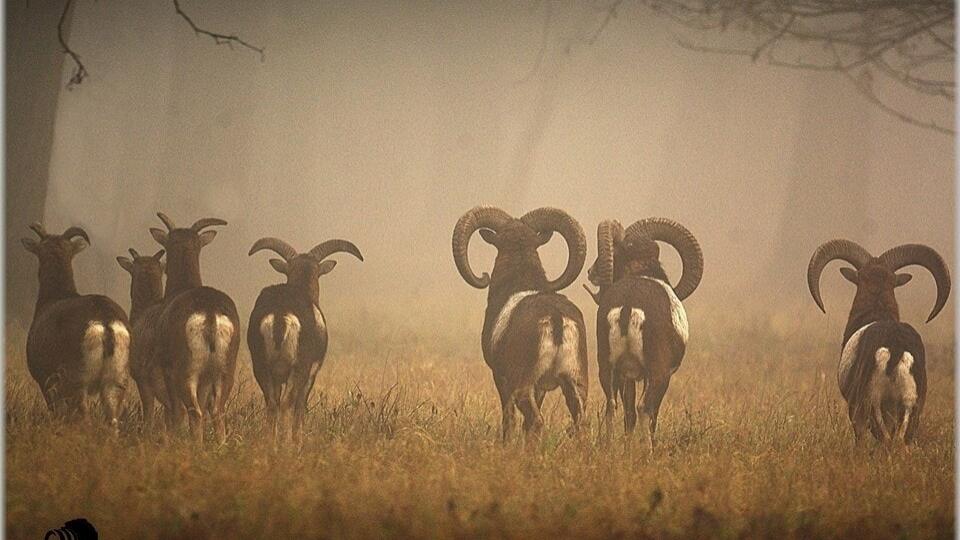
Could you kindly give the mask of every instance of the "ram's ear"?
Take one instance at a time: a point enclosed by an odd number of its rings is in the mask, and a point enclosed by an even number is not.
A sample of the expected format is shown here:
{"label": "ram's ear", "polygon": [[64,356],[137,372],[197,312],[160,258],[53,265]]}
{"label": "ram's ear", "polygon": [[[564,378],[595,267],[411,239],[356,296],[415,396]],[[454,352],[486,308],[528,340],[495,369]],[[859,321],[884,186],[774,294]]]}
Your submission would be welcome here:
{"label": "ram's ear", "polygon": [[896,274],[895,279],[896,279],[895,283],[895,287],[899,287],[908,283],[912,279],[912,275],[907,273],[899,273],[901,274]]}
{"label": "ram's ear", "polygon": [[497,233],[490,229],[480,229],[479,233],[483,240],[489,244],[496,246],[497,244]]}
{"label": "ram's ear", "polygon": [[150,228],[149,231],[154,239],[160,244],[166,248],[167,237],[168,238],[167,232],[157,228]]}
{"label": "ram's ear", "polygon": [[318,277],[326,274],[333,270],[337,263],[336,261],[332,260],[327,260],[319,264],[319,272]]}
{"label": "ram's ear", "polygon": [[39,243],[35,240],[31,238],[22,238],[21,242],[24,248],[28,251],[32,253],[37,254]]}
{"label": "ram's ear", "polygon": [[269,262],[274,269],[278,272],[286,275],[288,271],[288,266],[286,261],[279,259],[274,258],[269,260]]}
{"label": "ram's ear", "polygon": [[132,275],[133,273],[133,261],[126,257],[116,257],[117,261],[122,268]]}
{"label": "ram's ear", "polygon": [[199,235],[200,245],[205,246],[211,243],[215,237],[218,232],[214,230],[210,230],[204,232]]}
{"label": "ram's ear", "polygon": [[81,252],[89,246],[89,244],[83,237],[75,236],[69,240],[71,247],[71,254],[75,255]]}
{"label": "ram's ear", "polygon": [[854,269],[847,267],[841,267],[840,272],[843,276],[845,278],[852,283],[857,284],[859,283],[858,276],[858,272]]}

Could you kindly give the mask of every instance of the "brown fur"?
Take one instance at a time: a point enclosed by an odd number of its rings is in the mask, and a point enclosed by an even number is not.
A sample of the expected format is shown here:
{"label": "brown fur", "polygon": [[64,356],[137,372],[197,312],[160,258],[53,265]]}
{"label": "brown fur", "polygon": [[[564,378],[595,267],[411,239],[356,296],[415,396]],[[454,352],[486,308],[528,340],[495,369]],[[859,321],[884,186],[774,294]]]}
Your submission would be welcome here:
{"label": "brown fur", "polygon": [[[335,261],[319,261],[308,254],[299,254],[286,261],[278,261],[274,266],[285,273],[288,282],[267,287],[262,290],[251,313],[247,333],[247,339],[255,377],[264,395],[270,427],[275,436],[285,438],[290,434],[298,443],[301,439],[308,398],[318,373],[324,362],[328,341],[328,333],[325,325],[319,330],[313,307],[319,308],[319,278],[333,269]],[[279,358],[268,359],[266,344],[260,330],[261,322],[269,315],[273,315],[274,327],[272,348],[279,349],[285,334],[285,314],[292,314],[300,321],[300,328],[296,356],[290,364]]]}
{"label": "brown fur", "polygon": [[[515,293],[523,291],[544,291],[547,281],[537,249],[549,240],[550,235],[541,235],[519,220],[511,220],[497,232],[480,230],[483,239],[497,248],[498,252],[492,271],[481,341],[485,361],[493,372],[495,383],[500,396],[503,415],[502,438],[508,440],[513,430],[515,407],[519,408],[524,418],[523,430],[530,436],[538,436],[543,424],[540,408],[545,393],[560,386],[576,429],[581,422],[588,392],[586,335],[582,314],[577,307],[564,296],[556,293],[542,292],[529,296],[519,302],[513,311],[509,324],[495,348],[491,343],[492,333],[497,319],[507,300]],[[574,321],[578,332],[577,356],[578,370],[577,374],[561,374],[547,373],[538,379],[535,375],[540,341],[539,321],[546,318],[550,321],[554,341],[562,331],[555,326],[565,317]]]}
{"label": "brown fur", "polygon": [[152,256],[140,256],[131,250],[132,259],[121,257],[116,258],[121,267],[131,275],[131,325],[132,343],[130,359],[130,370],[138,388],[145,431],[150,431],[153,425],[155,401],[159,400],[166,410],[171,407],[163,378],[163,373],[158,365],[148,363],[149,355],[145,352],[154,349],[157,335],[156,330],[156,323],[162,310],[164,264],[162,260],[163,249]]}
{"label": "brown fur", "polygon": [[[614,280],[612,284],[602,287],[596,298],[598,304],[597,319],[598,365],[600,382],[606,398],[605,418],[608,434],[612,428],[612,422],[618,395],[623,402],[625,431],[632,432],[635,428],[639,414],[647,420],[651,446],[654,442],[659,409],[673,373],[680,367],[685,351],[685,345],[675,332],[671,318],[671,302],[662,286],[653,279],[670,284],[659,260],[655,242],[647,241],[617,246],[614,259]],[[611,310],[620,309],[620,335],[626,335],[630,314],[633,308],[642,310],[645,318],[641,330],[643,353],[643,369],[637,378],[622,372],[623,361],[615,364],[610,357],[610,327],[607,315]],[[637,404],[637,382],[642,383],[641,404]]]}
{"label": "brown fur", "polygon": [[[906,350],[915,358],[910,370],[917,387],[917,402],[906,431],[906,443],[914,441],[918,430],[926,394],[926,373],[924,345],[921,338],[912,326],[901,322],[898,305],[895,296],[895,288],[907,283],[912,277],[908,274],[897,274],[875,257],[863,264],[859,271],[848,268],[841,269],[842,275],[858,287],[850,311],[843,338],[844,348],[854,333],[868,324],[876,322],[861,335],[847,381],[841,382],[841,392],[848,405],[848,414],[855,429],[855,436],[859,442],[867,429],[878,439],[882,439],[882,431],[870,415],[866,405],[867,387],[876,370],[875,354],[878,349],[885,346],[891,354],[886,375],[891,375]],[[897,403],[885,403],[882,408],[884,417],[891,425],[898,424],[902,414]]]}
{"label": "brown fur", "polygon": [[100,295],[81,295],[77,292],[72,269],[72,258],[86,247],[86,233],[77,232],[72,228],[62,235],[48,235],[37,224],[34,228],[41,240],[22,239],[24,247],[39,258],[39,292],[34,315],[27,338],[27,364],[30,373],[39,386],[46,403],[52,411],[87,413],[89,396],[99,394],[108,420],[116,430],[119,410],[125,392],[126,366],[118,378],[105,376],[105,370],[86,364],[82,349],[82,343],[89,324],[96,322],[104,325],[103,348],[104,361],[115,353],[115,337],[110,325],[117,322],[129,328],[127,316],[121,307],[108,297]]}
{"label": "brown fur", "polygon": [[[226,436],[222,413],[234,381],[240,338],[239,317],[234,303],[224,292],[202,285],[199,256],[202,247],[213,240],[216,231],[199,232],[191,228],[171,228],[168,233],[158,229],[151,229],[152,236],[167,250],[167,287],[154,324],[155,337],[150,349],[144,351],[147,367],[158,366],[162,372],[167,394],[167,419],[170,426],[180,423],[178,417],[181,405],[188,412],[191,434],[198,443],[202,443],[204,414],[212,419],[219,441],[224,443]],[[233,327],[231,338],[223,353],[224,364],[216,364],[212,354],[199,364],[193,362],[186,333],[187,320],[195,314],[202,314],[207,320],[207,324],[218,315],[225,316]],[[206,346],[212,349],[214,345],[206,335]]]}

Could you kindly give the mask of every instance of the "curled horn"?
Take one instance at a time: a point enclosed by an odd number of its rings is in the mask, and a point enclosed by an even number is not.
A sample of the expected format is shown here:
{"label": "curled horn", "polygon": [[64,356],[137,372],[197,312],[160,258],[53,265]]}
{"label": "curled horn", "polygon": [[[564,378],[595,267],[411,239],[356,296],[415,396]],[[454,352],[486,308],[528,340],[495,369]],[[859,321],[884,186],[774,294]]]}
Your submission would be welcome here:
{"label": "curled horn", "polygon": [[158,212],[157,215],[158,217],[163,223],[167,228],[168,232],[173,231],[176,227],[172,220],[162,212]]}
{"label": "curled horn", "polygon": [[60,236],[64,239],[69,240],[77,236],[81,237],[88,243],[86,244],[91,244],[89,237],[85,231],[81,228],[76,226],[71,226]]}
{"label": "curled horn", "polygon": [[624,230],[619,221],[613,220],[605,220],[600,223],[597,230],[598,252],[597,261],[594,268],[594,283],[600,286],[606,286],[613,283],[614,261],[614,256],[615,246],[624,240]]}
{"label": "curled horn", "polygon": [[221,225],[227,225],[227,222],[224,220],[216,218],[201,218],[194,223],[191,227],[191,230],[199,233],[203,229],[210,226]]}
{"label": "curled horn", "polygon": [[133,259],[137,259],[141,257],[140,256],[138,252],[135,249],[131,248],[128,250]]}
{"label": "curled horn", "polygon": [[363,257],[359,249],[353,243],[346,240],[336,239],[332,239],[321,243],[310,250],[309,254],[318,261],[322,261],[327,257],[335,253],[342,252],[348,253],[363,261]]}
{"label": "curled horn", "polygon": [[878,258],[895,272],[906,266],[913,265],[918,265],[927,269],[934,277],[937,289],[937,296],[935,305],[927,320],[929,322],[938,315],[945,305],[950,293],[951,283],[949,271],[942,257],[934,250],[927,246],[919,244],[905,244],[893,248],[881,254]]}
{"label": "curled horn", "polygon": [[564,239],[568,248],[568,261],[564,272],[555,280],[547,282],[545,289],[549,291],[558,291],[570,285],[577,278],[583,267],[586,257],[586,239],[582,228],[567,212],[554,208],[544,207],[529,212],[520,219],[526,224],[539,233],[550,231],[558,232]]}
{"label": "curled horn", "polygon": [[679,253],[682,264],[682,272],[681,277],[674,289],[676,296],[681,300],[685,299],[695,291],[702,278],[704,266],[702,251],[698,242],[691,232],[678,222],[665,218],[647,218],[638,221],[628,227],[625,232],[625,237],[638,236],[644,236],[655,241],[661,241],[670,245]]}
{"label": "curled horn", "polygon": [[511,216],[501,209],[494,207],[482,207],[478,206],[466,212],[458,221],[453,231],[452,246],[454,261],[461,276],[471,286],[481,289],[489,286],[490,278],[489,274],[485,272],[479,277],[475,275],[469,263],[468,247],[472,235],[479,229],[483,228],[492,230],[496,232],[504,224],[511,220]]}
{"label": "curled horn", "polygon": [[814,252],[809,263],[807,273],[808,288],[814,300],[824,314],[825,310],[821,296],[819,281],[823,270],[829,262],[838,259],[844,260],[859,270],[871,257],[870,253],[858,244],[852,241],[843,239],[834,239],[823,244]]}
{"label": "curled horn", "polygon": [[47,236],[46,230],[40,222],[35,222],[28,226],[32,231],[36,233],[41,240]]}
{"label": "curled horn", "polygon": [[297,255],[296,250],[284,241],[273,237],[265,237],[256,241],[248,252],[248,256],[252,255],[257,252],[264,249],[268,249],[273,251],[282,257],[286,261],[288,261]]}

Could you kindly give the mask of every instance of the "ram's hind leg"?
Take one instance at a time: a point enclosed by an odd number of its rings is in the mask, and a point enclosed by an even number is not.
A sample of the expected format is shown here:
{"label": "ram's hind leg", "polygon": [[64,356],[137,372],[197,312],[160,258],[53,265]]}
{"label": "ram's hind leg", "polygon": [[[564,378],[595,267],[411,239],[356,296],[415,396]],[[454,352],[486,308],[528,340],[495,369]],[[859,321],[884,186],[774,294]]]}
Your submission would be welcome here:
{"label": "ram's hind leg", "polygon": [[895,434],[896,440],[901,443],[906,443],[906,436],[910,421],[913,407],[911,406],[903,406],[903,414],[900,422]]}
{"label": "ram's hind leg", "polygon": [[670,378],[668,374],[649,379],[645,386],[643,395],[642,416],[647,425],[642,427],[648,428],[649,442],[649,448],[652,450],[656,443],[656,430],[659,411],[663,398],[667,390]]}
{"label": "ram's hind leg", "polygon": [[155,412],[155,403],[156,399],[153,390],[149,384],[142,384],[137,381],[138,392],[140,397],[143,427],[143,433],[146,434],[153,431],[153,427]]}
{"label": "ram's hind leg", "polygon": [[879,403],[871,407],[872,419],[879,435],[880,440],[885,444],[890,442],[891,435],[887,427],[881,405]]}
{"label": "ram's hind leg", "polygon": [[267,377],[262,389],[264,394],[265,404],[265,409],[267,424],[267,428],[274,443],[278,443],[280,438],[279,421],[280,399],[283,388],[283,383],[270,374]]}
{"label": "ram's hind leg", "polygon": [[636,426],[637,420],[636,393],[636,380],[622,379],[619,384],[623,406],[624,414],[624,428],[626,433],[629,434],[633,432]]}
{"label": "ram's hind leg", "polygon": [[316,376],[319,370],[320,364],[316,362],[310,364],[310,369],[302,381],[298,381],[296,389],[297,394],[293,403],[294,409],[293,416],[292,435],[293,441],[296,445],[300,445],[303,440],[303,429],[308,404],[309,396],[315,383]]}
{"label": "ram's hind leg", "polygon": [[507,383],[505,377],[494,374],[494,381],[501,401],[502,413],[501,441],[505,444],[509,442],[515,430],[515,405],[514,394],[512,386]]}
{"label": "ram's hind leg", "polygon": [[198,377],[194,375],[186,381],[180,388],[180,401],[185,408],[189,419],[189,424],[190,434],[198,445],[202,445],[203,441],[203,412],[198,395],[198,390],[199,384]]}
{"label": "ram's hind leg", "polygon": [[579,433],[584,411],[584,407],[586,402],[586,386],[584,381],[579,380],[568,374],[563,374],[561,378],[560,386],[573,422],[572,428],[574,434]]}
{"label": "ram's hind leg", "polygon": [[303,410],[306,406],[307,395],[312,384],[311,377],[311,369],[312,363],[301,359],[291,369],[281,398],[280,407],[282,437],[284,441],[291,440],[298,444],[300,438],[297,432],[298,428],[302,427]]}
{"label": "ram's hind leg", "polygon": [[516,403],[524,418],[523,428],[528,442],[538,440],[542,431],[543,423],[543,419],[540,409],[536,403],[534,388],[532,386],[518,391],[516,395]]}
{"label": "ram's hind leg", "polygon": [[585,336],[581,332],[576,322],[564,317],[562,342],[557,353],[559,363],[563,370],[559,375],[561,389],[573,422],[573,433],[579,433],[587,397],[587,383],[586,379],[587,367],[586,360],[587,356]]}
{"label": "ram's hind leg", "polygon": [[225,395],[223,378],[220,376],[216,376],[210,385],[210,394],[209,398],[210,408],[210,415],[216,434],[218,444],[223,445],[226,441],[226,434],[224,414]]}
{"label": "ram's hind leg", "polygon": [[852,404],[848,404],[848,413],[854,432],[856,446],[861,446],[865,444],[866,440],[866,434],[870,431],[869,424],[870,421],[868,415],[863,412],[864,406]]}
{"label": "ram's hind leg", "polygon": [[119,435],[119,421],[118,417],[123,399],[124,391],[123,387],[112,383],[105,383],[101,390],[101,400],[106,417],[111,430],[114,435]]}

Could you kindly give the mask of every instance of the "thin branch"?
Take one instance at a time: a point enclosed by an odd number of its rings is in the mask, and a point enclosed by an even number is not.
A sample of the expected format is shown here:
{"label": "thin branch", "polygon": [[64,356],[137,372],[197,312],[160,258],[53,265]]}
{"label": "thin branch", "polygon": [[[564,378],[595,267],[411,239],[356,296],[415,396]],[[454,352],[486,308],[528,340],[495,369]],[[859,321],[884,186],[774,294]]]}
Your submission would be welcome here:
{"label": "thin branch", "polygon": [[796,15],[791,15],[790,19],[783,26],[780,30],[759,46],[757,48],[752,55],[752,59],[755,63],[764,50],[772,45],[783,37],[796,20]]}
{"label": "thin branch", "polygon": [[[880,99],[873,90],[871,85],[862,83],[850,70],[845,69],[840,71],[866,99],[888,114],[906,123],[939,132],[946,135],[955,135],[955,130],[944,127],[931,121],[926,121],[920,120],[892,107]],[[841,61],[839,55],[834,45],[830,44],[830,48],[836,58],[838,63]]]}
{"label": "thin branch", "polygon": [[70,90],[75,86],[81,84],[88,75],[87,71],[79,56],[68,45],[64,37],[64,24],[69,11],[72,4],[72,0],[66,0],[57,27],[57,36],[63,52],[71,58],[75,65],[73,72],[67,84],[67,89]]}
{"label": "thin branch", "polygon": [[525,83],[539,70],[544,58],[548,44],[548,40],[550,32],[552,15],[552,3],[548,0],[546,4],[540,47],[536,58],[530,69],[516,84],[520,85]]}
{"label": "thin branch", "polygon": [[231,35],[222,34],[214,32],[198,27],[194,22],[191,17],[182,10],[180,5],[179,0],[172,0],[177,14],[184,19],[194,32],[198,35],[206,35],[213,39],[217,45],[226,45],[232,49],[234,44],[241,46],[258,53],[263,63],[265,56],[263,47],[258,47],[247,42],[235,34]]}
{"label": "thin branch", "polygon": [[[694,31],[723,33],[733,28],[753,42],[730,47],[695,44],[682,35],[676,38],[681,47],[699,52],[743,56],[775,66],[826,72],[837,71],[853,82],[857,91],[883,111],[907,123],[946,134],[954,134],[954,129],[918,117],[893,106],[877,92],[875,83],[866,76],[877,74],[917,95],[952,102],[955,98],[954,70],[955,49],[952,43],[955,7],[950,0],[833,0],[647,0],[655,11]],[[791,45],[798,53],[794,59],[786,60]],[[817,45],[827,54],[817,53]]]}
{"label": "thin branch", "polygon": [[623,0],[613,0],[604,10],[605,12],[604,17],[600,24],[593,33],[585,42],[589,45],[593,45],[603,31],[608,25],[613,18],[617,16],[617,10],[622,3]]}

